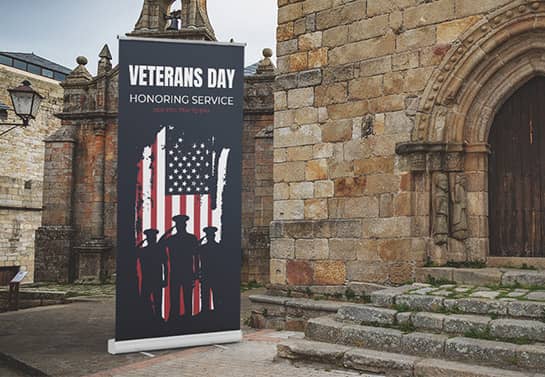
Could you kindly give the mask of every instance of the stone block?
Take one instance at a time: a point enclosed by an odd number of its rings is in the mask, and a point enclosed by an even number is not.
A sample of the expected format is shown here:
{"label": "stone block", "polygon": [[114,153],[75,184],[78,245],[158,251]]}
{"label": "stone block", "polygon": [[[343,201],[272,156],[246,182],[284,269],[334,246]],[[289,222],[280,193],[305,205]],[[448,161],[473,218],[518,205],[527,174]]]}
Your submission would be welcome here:
{"label": "stone block", "polygon": [[416,363],[414,370],[415,376],[424,377],[527,377],[527,374],[524,373],[471,364],[434,359],[425,359]]}
{"label": "stone block", "polygon": [[378,76],[364,77],[356,79],[350,81],[348,91],[350,99],[362,99],[375,98],[381,96],[383,93],[383,76]]}
{"label": "stone block", "polygon": [[340,260],[345,261],[356,260],[358,252],[362,247],[362,240],[356,239],[329,239],[329,258],[333,260]]}
{"label": "stone block", "polygon": [[[396,44],[396,39],[393,33],[389,32],[386,35],[370,39],[352,43],[350,43],[331,49],[329,55],[329,64],[334,65],[339,65],[357,62],[372,58],[388,55],[394,52]],[[406,41],[407,47],[411,46]]]}
{"label": "stone block", "polygon": [[353,23],[349,25],[348,37],[350,42],[373,38],[384,35],[388,31],[389,23],[389,19],[388,15],[383,15],[375,17],[364,19]]}
{"label": "stone block", "polygon": [[337,319],[365,325],[366,324],[371,325],[375,324],[388,325],[392,325],[396,323],[396,311],[394,310],[363,305],[349,306],[341,307],[337,313]]}
{"label": "stone block", "polygon": [[545,287],[545,272],[541,271],[509,270],[503,274],[501,281],[502,285],[507,285],[507,286],[516,284],[524,286],[541,286]]}
{"label": "stone block", "polygon": [[328,84],[317,86],[315,89],[315,106],[326,106],[331,104],[342,103],[346,101],[347,97],[347,83],[334,83],[332,84]]}
{"label": "stone block", "polygon": [[442,314],[434,313],[420,312],[414,314],[412,318],[412,322],[415,327],[419,329],[423,329],[428,330],[435,332],[442,332],[444,323],[446,316]]}
{"label": "stone block", "polygon": [[489,11],[501,7],[502,5],[512,2],[509,0],[481,0],[477,2],[469,0],[455,0],[456,13],[456,17],[473,15]]}
{"label": "stone block", "polygon": [[328,178],[328,165],[327,160],[323,159],[317,160],[311,160],[306,163],[305,172],[305,178],[310,181],[319,180],[323,180]]}
{"label": "stone block", "polygon": [[400,177],[396,175],[388,174],[378,174],[376,175],[371,175],[367,177],[367,186],[366,191],[370,194],[376,194],[396,192],[399,190],[400,182]]}
{"label": "stone block", "polygon": [[282,24],[299,19],[303,16],[303,10],[302,3],[294,3],[296,4],[291,4],[283,6],[284,7],[279,7],[278,12],[278,25]]}
{"label": "stone block", "polygon": [[322,34],[321,30],[316,32],[300,35],[298,41],[298,45],[299,51],[305,51],[312,50],[318,48],[322,46]]}
{"label": "stone block", "polygon": [[318,285],[343,285],[346,281],[346,264],[342,261],[316,261],[314,264],[314,283]]}
{"label": "stone block", "polygon": [[367,177],[345,177],[335,179],[334,183],[335,189],[335,197],[347,197],[362,196],[366,190]]}
{"label": "stone block", "polygon": [[381,14],[386,14],[398,10],[402,10],[406,8],[411,7],[415,5],[415,0],[368,0],[367,9],[367,13],[369,17]]}
{"label": "stone block", "polygon": [[272,239],[271,242],[270,256],[274,259],[293,259],[295,256],[295,240],[291,239]]}
{"label": "stone block", "polygon": [[311,285],[313,282],[313,275],[314,273],[310,262],[302,260],[287,260],[286,265],[286,280],[289,285]]}
{"label": "stone block", "polygon": [[282,285],[286,284],[286,260],[272,259],[270,261],[270,278],[271,284],[278,284]]}
{"label": "stone block", "polygon": [[392,56],[392,68],[394,71],[412,69],[419,67],[419,56],[418,52],[410,51],[407,52],[396,54]]}
{"label": "stone block", "polygon": [[409,295],[400,295],[395,298],[395,305],[407,306],[413,310],[429,311],[431,312],[436,311],[442,307],[443,301],[443,297],[431,296]]}
{"label": "stone block", "polygon": [[281,201],[275,201],[274,206],[274,220],[293,220],[304,219],[304,200],[283,200]]}
{"label": "stone block", "polygon": [[345,103],[331,105],[327,106],[327,109],[330,119],[335,120],[352,118],[366,115],[369,110],[369,103],[366,99],[361,101],[352,101]]}
{"label": "stone block", "polygon": [[345,120],[329,121],[322,126],[322,138],[323,142],[338,142],[347,141],[352,138],[352,122],[349,118]]}
{"label": "stone block", "polygon": [[300,125],[309,124],[314,124],[318,122],[318,111],[316,108],[312,107],[305,107],[307,108],[302,108],[295,110],[294,116],[294,120],[296,124]]}
{"label": "stone block", "polygon": [[392,57],[390,55],[366,60],[359,65],[359,73],[360,77],[366,77],[379,75],[384,73],[391,72],[392,68]]}
{"label": "stone block", "polygon": [[288,91],[288,97],[287,101],[288,105],[288,108],[292,109],[310,106],[313,106],[314,102],[314,88],[310,87],[311,88],[304,88],[292,89]]}
{"label": "stone block", "polygon": [[328,363],[335,365],[341,365],[344,354],[348,351],[348,348],[330,344],[317,342],[311,342],[303,340],[291,340],[277,345],[277,355],[281,358],[293,360],[301,360]]}
{"label": "stone block", "polygon": [[290,199],[306,199],[314,197],[314,186],[312,182],[297,182],[289,184],[290,190]]}
{"label": "stone block", "polygon": [[435,26],[430,26],[406,31],[398,36],[397,39],[396,49],[398,52],[415,49],[423,47],[435,45],[436,43],[436,30]]}
{"label": "stone block", "polygon": [[445,344],[448,338],[447,336],[434,334],[418,333],[411,333],[403,335],[401,347],[403,352],[412,355],[419,355],[431,358],[435,357],[438,358],[442,357],[444,353]]}
{"label": "stone block", "polygon": [[375,157],[373,158],[363,159],[354,161],[354,173],[357,175],[364,175],[386,173],[393,173],[394,165],[394,158],[390,157]]}
{"label": "stone block", "polygon": [[488,315],[492,314],[499,315],[506,315],[507,311],[508,303],[502,301],[482,299],[472,298],[465,298],[467,299],[449,300],[445,300],[445,305],[446,309],[450,310],[455,309],[464,313],[481,314]]}
{"label": "stone block", "polygon": [[297,259],[314,260],[327,259],[329,254],[328,241],[327,239],[298,239],[295,243],[295,256]]}
{"label": "stone block", "polygon": [[328,204],[326,199],[306,199],[304,205],[305,219],[317,220],[318,219],[328,219]]}
{"label": "stone block", "polygon": [[342,25],[328,29],[323,32],[323,36],[322,41],[323,45],[329,47],[334,47],[343,45],[347,43],[348,39],[348,25]]}
{"label": "stone block", "polygon": [[464,269],[454,268],[452,272],[452,280],[458,282],[465,284],[472,285],[484,286],[489,285],[499,285],[501,281],[502,272],[498,269]]}
{"label": "stone block", "polygon": [[306,338],[313,340],[322,342],[337,343],[341,336],[343,324],[334,320],[332,317],[320,317],[311,319],[307,322],[307,326],[305,330],[305,334]]}
{"label": "stone block", "polygon": [[481,19],[481,16],[470,16],[463,18],[448,22],[442,23],[437,26],[437,43],[442,44],[450,43],[461,37],[463,33]]}
{"label": "stone block", "polygon": [[344,367],[361,371],[364,373],[371,372],[389,376],[402,377],[413,377],[412,371],[417,360],[416,358],[406,355],[401,355],[376,351],[368,350],[351,349],[345,353],[344,360]]}
{"label": "stone block", "polygon": [[326,48],[319,48],[308,52],[308,68],[320,68],[326,66],[328,63],[328,49]]}
{"label": "stone block", "polygon": [[470,331],[475,331],[481,333],[486,332],[491,319],[490,317],[470,315],[449,315],[445,317],[444,326],[443,330],[448,333],[452,334],[463,335]]}
{"label": "stone block", "polygon": [[[537,344],[533,345],[523,345],[518,347],[517,354],[517,365],[522,368],[527,369],[532,369],[540,371],[543,371],[543,367],[545,364],[545,347],[541,344]],[[536,377],[542,377],[542,375],[536,375]]]}
{"label": "stone block", "polygon": [[314,184],[314,196],[317,198],[326,198],[333,197],[334,193],[334,184],[332,181],[328,181],[324,180],[325,181],[315,181]]}
{"label": "stone block", "polygon": [[401,350],[401,343],[402,333],[398,330],[385,328],[354,325],[346,325],[342,328],[339,343],[350,346],[370,348],[370,349],[394,352]]}
{"label": "stone block", "polygon": [[512,366],[516,358],[516,353],[517,349],[516,345],[505,343],[485,340],[457,337],[446,340],[445,355],[451,359],[468,361],[479,362],[503,366]]}
{"label": "stone block", "polygon": [[347,262],[347,277],[349,281],[368,282],[376,283],[380,284],[384,284],[388,282],[388,268],[387,264],[380,262],[364,260],[359,260],[355,261],[351,261]]}
{"label": "stone block", "polygon": [[440,23],[450,19],[454,18],[454,2],[450,0],[439,0],[431,3],[425,3],[421,5],[407,9],[404,13],[404,25],[407,29],[411,29],[422,26],[432,24]]}
{"label": "stone block", "polygon": [[542,342],[545,342],[545,323],[538,321],[507,319],[499,319],[491,321],[490,325],[490,335],[503,339],[525,339]]}
{"label": "stone block", "polygon": [[315,124],[309,124],[307,125],[302,125],[298,127],[276,128],[274,132],[275,147],[288,147],[309,145],[313,144],[320,143],[322,138],[321,134],[321,130],[319,126]]}

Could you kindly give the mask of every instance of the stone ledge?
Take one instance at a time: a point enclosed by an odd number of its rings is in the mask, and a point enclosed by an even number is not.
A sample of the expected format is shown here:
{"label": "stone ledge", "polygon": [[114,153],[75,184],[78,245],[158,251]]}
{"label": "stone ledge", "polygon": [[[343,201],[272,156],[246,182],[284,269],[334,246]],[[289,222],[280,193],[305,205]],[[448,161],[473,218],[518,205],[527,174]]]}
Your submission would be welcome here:
{"label": "stone ledge", "polygon": [[526,286],[545,286],[545,271],[537,270],[507,269],[509,268],[465,268],[443,267],[423,267],[416,270],[417,282],[425,283],[431,279],[453,282],[458,284],[487,286],[488,285],[496,285],[511,286],[515,285]]}

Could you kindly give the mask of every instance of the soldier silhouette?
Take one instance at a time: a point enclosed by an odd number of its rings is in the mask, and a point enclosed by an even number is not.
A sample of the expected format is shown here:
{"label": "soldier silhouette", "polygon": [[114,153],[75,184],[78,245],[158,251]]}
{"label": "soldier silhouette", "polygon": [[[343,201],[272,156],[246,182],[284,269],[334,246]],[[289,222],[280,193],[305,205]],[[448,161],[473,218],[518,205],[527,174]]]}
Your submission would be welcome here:
{"label": "soldier silhouette", "polygon": [[[212,306],[216,310],[218,302],[222,299],[221,288],[221,271],[220,252],[221,246],[216,240],[216,232],[219,230],[215,227],[207,227],[202,230],[207,235],[200,240],[201,244],[199,248],[199,253],[202,265],[203,287],[203,309],[212,310]],[[202,244],[205,239],[206,243]]]}
{"label": "soldier silhouette", "polygon": [[161,316],[162,296],[162,288],[165,287],[168,280],[167,257],[164,249],[159,246],[157,239],[158,230],[154,229],[148,229],[143,232],[146,237],[139,245],[140,246],[146,242],[147,246],[140,249],[140,257],[142,273],[142,292],[145,300],[151,304],[153,316]]}
{"label": "soldier silhouette", "polygon": [[[184,316],[191,317],[192,313],[192,291],[194,278],[195,274],[194,269],[194,257],[197,251],[198,241],[196,237],[192,234],[188,233],[186,228],[189,217],[185,215],[178,215],[173,217],[176,226],[168,230],[162,238],[168,237],[165,242],[165,246],[169,248],[170,253],[171,267],[170,279],[171,285],[171,314],[170,318],[177,319],[181,314],[181,296],[183,292]],[[176,234],[169,236],[175,228]]]}

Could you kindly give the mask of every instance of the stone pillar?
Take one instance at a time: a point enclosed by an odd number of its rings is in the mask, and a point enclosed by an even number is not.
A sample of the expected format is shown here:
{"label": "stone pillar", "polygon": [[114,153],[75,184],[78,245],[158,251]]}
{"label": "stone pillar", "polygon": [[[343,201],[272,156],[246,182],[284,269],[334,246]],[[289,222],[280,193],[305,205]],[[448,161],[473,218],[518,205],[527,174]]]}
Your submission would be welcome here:
{"label": "stone pillar", "polygon": [[76,145],[75,128],[71,124],[66,124],[54,134],[45,140],[45,160],[44,173],[42,226],[36,231],[35,246],[35,281],[39,282],[46,281],[52,281],[65,283],[71,281],[74,276],[74,257],[71,250],[74,231],[71,225],[72,208],[73,175],[74,153]]}

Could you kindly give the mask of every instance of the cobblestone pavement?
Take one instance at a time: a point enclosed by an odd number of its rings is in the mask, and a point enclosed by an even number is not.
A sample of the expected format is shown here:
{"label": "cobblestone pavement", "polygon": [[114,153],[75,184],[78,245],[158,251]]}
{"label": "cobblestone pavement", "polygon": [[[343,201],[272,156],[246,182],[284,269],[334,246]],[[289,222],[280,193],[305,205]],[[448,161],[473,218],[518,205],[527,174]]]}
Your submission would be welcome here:
{"label": "cobblestone pavement", "polygon": [[87,377],[146,377],[150,376],[161,377],[193,377],[197,376],[216,377],[273,377],[286,376],[309,377],[334,377],[351,376],[368,377],[372,376],[345,370],[332,370],[322,366],[303,364],[292,364],[286,361],[275,361],[276,349],[276,343],[296,334],[285,332],[273,332],[266,330],[253,333],[246,336],[244,342],[236,344],[188,349],[177,353],[155,358],[145,362],[137,363],[110,371],[95,374]]}

